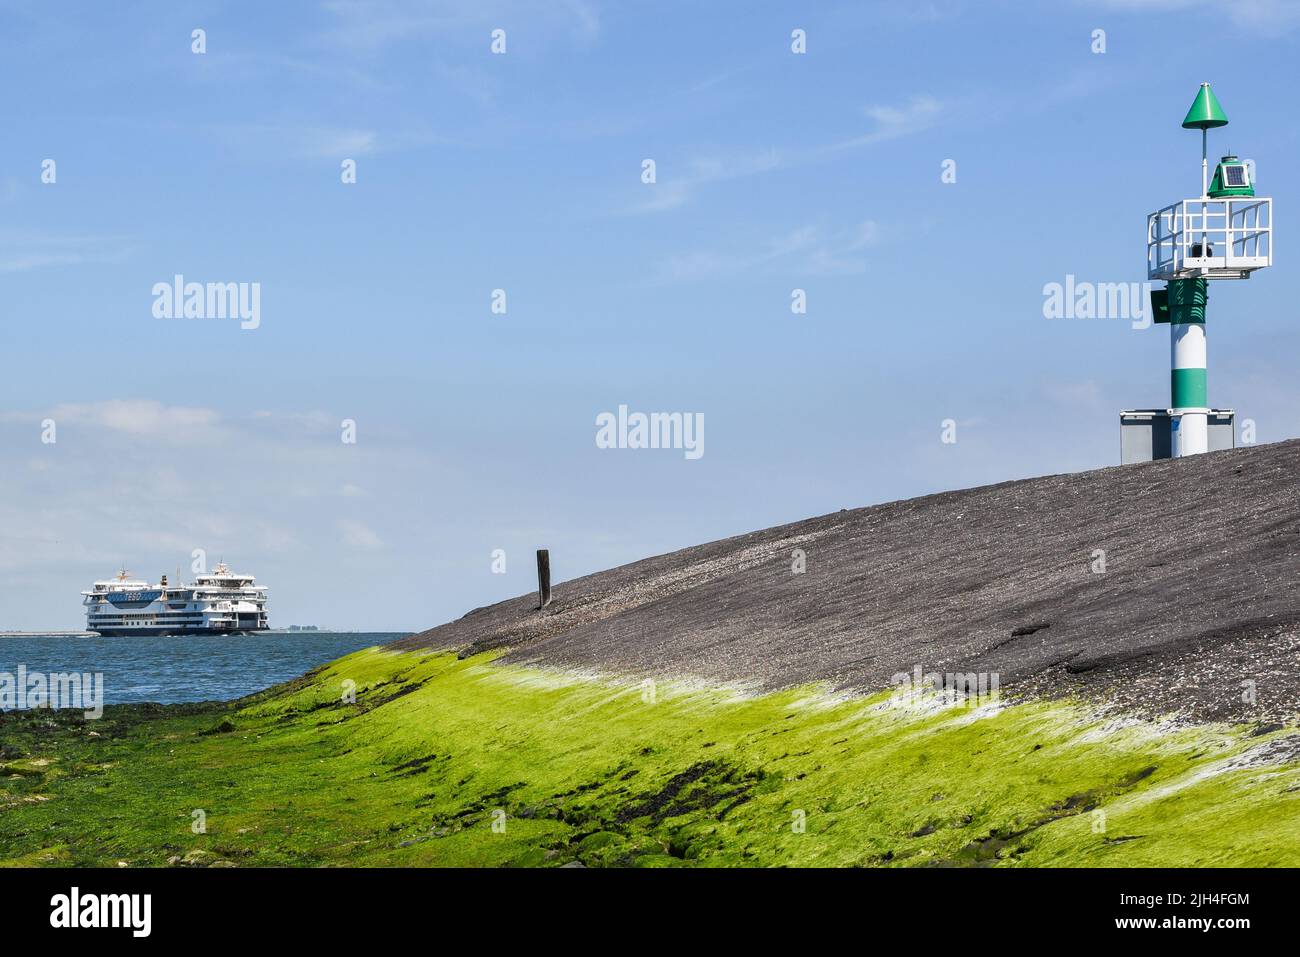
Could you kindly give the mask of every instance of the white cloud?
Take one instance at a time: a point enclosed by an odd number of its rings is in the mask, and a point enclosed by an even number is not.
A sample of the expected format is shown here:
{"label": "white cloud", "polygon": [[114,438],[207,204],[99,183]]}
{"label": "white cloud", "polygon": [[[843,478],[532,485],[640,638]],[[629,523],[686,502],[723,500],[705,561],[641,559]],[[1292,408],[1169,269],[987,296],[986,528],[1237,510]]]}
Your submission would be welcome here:
{"label": "white cloud", "polygon": [[0,273],[22,272],[47,266],[70,265],[82,263],[84,259],[78,254],[41,254],[30,253],[11,256],[0,259]]}
{"label": "white cloud", "polygon": [[902,105],[875,105],[865,108],[864,113],[874,122],[874,128],[866,133],[838,143],[800,152],[792,152],[769,148],[748,153],[729,156],[710,155],[696,158],[676,167],[670,159],[655,157],[657,182],[653,184],[640,184],[636,187],[649,195],[623,212],[634,214],[657,213],[676,209],[685,205],[705,186],[803,165],[824,159],[828,154],[894,140],[926,130],[936,125],[945,113],[946,106],[932,96],[916,95]]}
{"label": "white cloud", "polygon": [[142,437],[173,439],[183,436],[193,439],[201,432],[205,438],[211,438],[221,421],[220,415],[212,409],[180,406],[168,406],[154,400],[113,399],[95,403],[67,403],[56,406],[44,416],[53,419],[58,427],[65,424],[86,425]]}
{"label": "white cloud", "polygon": [[88,263],[118,263],[128,258],[132,250],[120,236],[60,236],[6,231],[0,234],[0,274],[24,272],[40,268]]}
{"label": "white cloud", "polygon": [[661,277],[668,281],[687,281],[736,274],[780,261],[792,275],[842,275],[863,273],[866,268],[866,259],[859,253],[880,241],[882,230],[877,222],[868,220],[849,227],[829,231],[813,225],[806,225],[771,239],[761,248],[747,253],[730,250],[724,253],[707,250],[699,250],[670,258],[661,271]]}
{"label": "white cloud", "polygon": [[[501,26],[527,33],[535,44],[540,36],[551,34],[592,42],[600,35],[600,20],[595,8],[588,0],[553,0],[549,3],[537,3],[526,0],[329,0],[322,5],[337,23],[323,38],[329,45],[371,55],[391,44],[423,36],[452,34],[462,38],[475,29],[486,30]],[[483,40],[485,50],[488,36],[484,31]]]}
{"label": "white cloud", "polygon": [[361,522],[353,519],[339,519],[336,524],[340,532],[344,544],[350,547],[371,550],[381,548],[384,544],[377,534]]}
{"label": "white cloud", "polygon": [[861,146],[894,140],[929,129],[938,122],[944,111],[944,106],[936,98],[926,95],[915,95],[904,105],[871,105],[863,112],[876,124],[874,129],[847,142],[846,147]]}
{"label": "white cloud", "polygon": [[626,212],[633,213],[656,213],[672,210],[683,206],[691,197],[691,184],[682,180],[663,184],[657,183],[650,187],[652,191],[648,199],[629,208]]}
{"label": "white cloud", "polygon": [[773,148],[725,157],[713,155],[702,156],[678,165],[669,160],[662,162],[656,159],[656,182],[652,184],[638,184],[637,189],[649,194],[641,201],[624,211],[632,214],[661,212],[678,208],[686,204],[701,186],[750,176],[778,169],[784,165],[783,157]]}
{"label": "white cloud", "polygon": [[[411,442],[401,431],[370,427],[361,446],[342,445],[337,428],[343,413],[279,410],[256,413],[223,405],[113,398],[0,412],[0,527],[5,531],[0,556],[0,627],[76,627],[82,618],[77,592],[88,582],[117,570],[124,563],[144,576],[188,574],[194,548],[204,548],[211,562],[223,557],[240,570],[255,573],[273,587],[274,613],[283,621],[317,614],[354,615],[348,626],[374,627],[382,622],[342,593],[322,597],[311,584],[336,572],[335,562],[351,557],[358,580],[374,581],[425,551],[427,516],[407,506],[412,487],[443,501],[439,483],[460,481],[458,472],[448,466],[446,451]],[[46,445],[41,422],[47,417],[57,420],[57,441]],[[384,611],[393,625],[410,609],[393,607]],[[467,514],[448,520],[473,525]],[[396,527],[396,540],[382,530]]]}
{"label": "white cloud", "polygon": [[373,153],[377,145],[377,134],[370,130],[342,129],[306,129],[298,133],[302,140],[301,150],[311,155],[321,157],[354,157]]}
{"label": "white cloud", "polygon": [[853,230],[854,236],[849,245],[849,249],[854,250],[876,244],[880,239],[881,229],[877,222],[870,220],[862,222]]}
{"label": "white cloud", "polygon": [[1235,0],[1235,2],[1206,4],[1207,8],[1226,12],[1239,26],[1264,32],[1288,29],[1300,22],[1300,3],[1295,0]]}
{"label": "white cloud", "polygon": [[1181,10],[1196,10],[1220,20],[1226,18],[1236,26],[1247,31],[1274,35],[1288,30],[1300,23],[1300,0],[1178,0],[1081,0],[1088,5],[1118,12],[1142,13],[1168,13]]}
{"label": "white cloud", "polygon": [[253,413],[251,418],[261,431],[273,431],[281,435],[298,434],[312,436],[331,434],[340,435],[342,418],[338,415],[329,413],[322,410],[276,412],[265,410],[258,410]]}
{"label": "white cloud", "polygon": [[344,127],[287,126],[262,124],[238,124],[206,126],[203,131],[220,146],[241,155],[263,157],[268,154],[284,157],[304,159],[342,159],[374,154],[380,150],[380,136],[375,130]]}

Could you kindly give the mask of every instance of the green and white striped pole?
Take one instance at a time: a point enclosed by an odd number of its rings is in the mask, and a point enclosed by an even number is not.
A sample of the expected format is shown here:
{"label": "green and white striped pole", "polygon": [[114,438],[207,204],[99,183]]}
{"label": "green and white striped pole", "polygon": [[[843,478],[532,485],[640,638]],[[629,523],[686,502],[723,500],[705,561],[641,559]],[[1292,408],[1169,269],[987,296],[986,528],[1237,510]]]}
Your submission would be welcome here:
{"label": "green and white striped pole", "polygon": [[[1208,452],[1208,403],[1206,374],[1205,309],[1209,282],[1204,278],[1172,279],[1168,284],[1168,304],[1171,329],[1171,453],[1174,458]],[[1202,202],[1208,198],[1208,169],[1207,130],[1227,125],[1229,121],[1208,83],[1203,82],[1182,124],[1183,128],[1200,130],[1202,134]],[[1208,251],[1208,241],[1203,231],[1199,244]],[[1209,218],[1202,206],[1202,225]]]}
{"label": "green and white striped pole", "polygon": [[1208,412],[1205,312],[1209,283],[1203,278],[1173,280],[1169,284],[1169,305],[1171,336],[1171,453],[1174,458],[1208,452]]}

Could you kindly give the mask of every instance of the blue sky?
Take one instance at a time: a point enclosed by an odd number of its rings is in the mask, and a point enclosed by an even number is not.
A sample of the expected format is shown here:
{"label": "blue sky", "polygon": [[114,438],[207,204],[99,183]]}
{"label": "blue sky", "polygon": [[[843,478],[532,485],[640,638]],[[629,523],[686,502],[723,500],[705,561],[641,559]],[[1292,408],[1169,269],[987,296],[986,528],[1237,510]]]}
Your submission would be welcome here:
{"label": "blue sky", "polygon": [[[1260,192],[1294,210],[1300,142],[1289,104],[1300,77],[1300,4],[1257,0],[1206,2],[655,3],[344,0],[322,3],[0,3],[0,75],[7,90],[0,184],[0,628],[78,627],[78,590],[124,563],[145,578],[183,570],[197,547],[270,585],[272,621],[364,629],[420,629],[534,587],[533,548],[549,547],[559,580],[703,541],[826,512],[957,487],[1117,463],[1117,410],[1167,403],[1168,332],[1119,320],[1045,320],[1045,283],[1144,281],[1145,214],[1199,190],[1199,138],[1178,126],[1201,81],[1211,81],[1232,122],[1209,146],[1256,160]],[[1256,420],[1260,442],[1294,437],[1299,409],[1285,234],[1277,265],[1249,282],[1214,286],[1209,325],[1210,402]],[[260,282],[261,324],[154,318],[151,288],[179,273],[196,282]],[[705,454],[595,447],[595,416],[618,408],[704,414]],[[807,290],[807,314],[790,313],[794,288]],[[807,54],[790,52],[792,29],[807,31]],[[492,289],[506,290],[507,314],[490,312]],[[941,421],[956,420],[958,442],[941,443]],[[339,181],[344,159],[357,162],[357,183]],[[56,160],[57,182],[41,183],[42,160]],[[340,441],[342,420],[356,421],[356,444]],[[506,54],[489,50],[495,28],[506,30]],[[492,573],[492,550],[506,550],[506,574]],[[195,28],[206,30],[207,53],[190,50]],[[641,182],[644,159],[656,161],[657,182]],[[56,421],[57,442],[41,442],[44,419]],[[1106,30],[1106,53],[1092,53],[1094,29]]]}

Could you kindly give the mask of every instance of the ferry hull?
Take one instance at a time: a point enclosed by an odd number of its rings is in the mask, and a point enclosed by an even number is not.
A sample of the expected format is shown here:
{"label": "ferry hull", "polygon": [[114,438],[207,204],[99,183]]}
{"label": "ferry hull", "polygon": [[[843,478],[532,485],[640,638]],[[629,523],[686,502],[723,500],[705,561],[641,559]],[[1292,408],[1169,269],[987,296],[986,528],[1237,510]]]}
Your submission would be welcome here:
{"label": "ferry hull", "polygon": [[226,636],[247,635],[262,631],[270,631],[269,626],[263,625],[259,627],[220,628],[184,627],[179,628],[158,626],[124,627],[118,628],[105,626],[93,630],[93,634],[103,637],[175,637],[198,636]]}

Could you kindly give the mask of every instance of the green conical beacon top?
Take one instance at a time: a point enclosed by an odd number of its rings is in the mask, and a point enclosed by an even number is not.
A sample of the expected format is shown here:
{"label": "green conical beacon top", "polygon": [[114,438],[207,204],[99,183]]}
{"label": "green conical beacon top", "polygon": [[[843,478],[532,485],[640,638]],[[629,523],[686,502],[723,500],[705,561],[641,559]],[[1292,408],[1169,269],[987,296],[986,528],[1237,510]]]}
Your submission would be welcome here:
{"label": "green conical beacon top", "polygon": [[1193,103],[1181,125],[1187,129],[1199,129],[1203,130],[1225,126],[1229,121],[1208,82],[1202,84]]}

